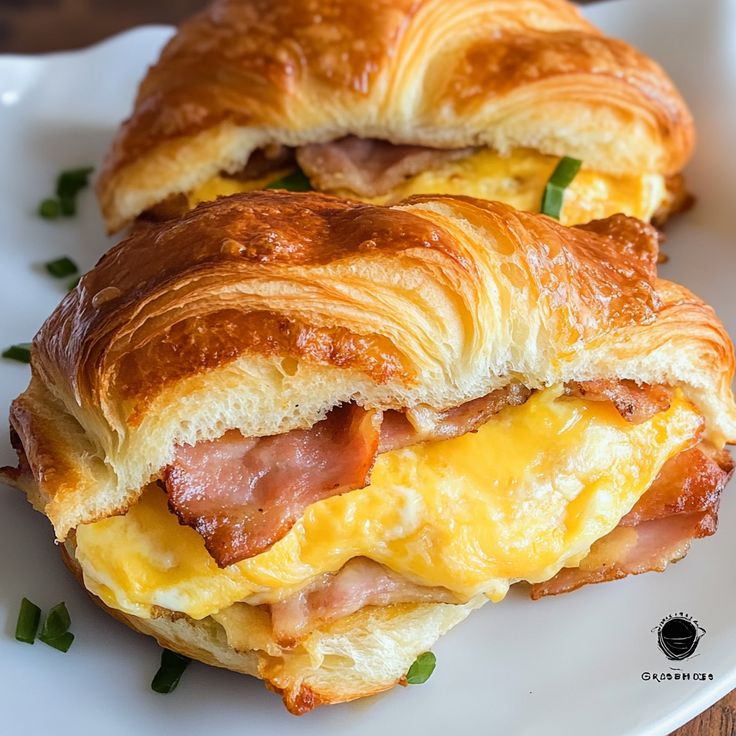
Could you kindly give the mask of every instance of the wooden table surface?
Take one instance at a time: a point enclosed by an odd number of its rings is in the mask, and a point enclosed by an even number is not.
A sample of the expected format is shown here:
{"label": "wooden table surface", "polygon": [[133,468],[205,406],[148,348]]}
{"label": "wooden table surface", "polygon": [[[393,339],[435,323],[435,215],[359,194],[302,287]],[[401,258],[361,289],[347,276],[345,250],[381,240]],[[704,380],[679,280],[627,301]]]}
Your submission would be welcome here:
{"label": "wooden table surface", "polygon": [[[35,53],[83,47],[122,30],[141,24],[160,23],[176,24],[207,4],[205,0],[108,0],[0,0],[0,53]],[[680,729],[671,736],[736,736],[736,689],[710,709]]]}

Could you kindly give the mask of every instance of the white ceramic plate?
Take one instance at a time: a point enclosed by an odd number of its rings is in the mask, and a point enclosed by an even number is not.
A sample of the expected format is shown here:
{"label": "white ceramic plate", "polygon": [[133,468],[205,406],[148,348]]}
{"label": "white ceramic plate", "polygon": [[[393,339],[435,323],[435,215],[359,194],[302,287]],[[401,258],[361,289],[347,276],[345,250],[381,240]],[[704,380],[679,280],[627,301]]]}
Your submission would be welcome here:
{"label": "white ceramic plate", "polygon": [[[427,685],[402,689],[366,701],[319,710],[298,720],[285,713],[279,700],[252,679],[193,663],[176,692],[164,698],[149,691],[150,679],[157,668],[159,651],[153,640],[132,633],[95,608],[64,568],[51,540],[51,526],[17,493],[0,488],[0,733],[88,734],[221,733],[328,735],[487,733],[506,734],[586,735],[665,734],[703,710],[736,685],[736,590],[733,559],[736,555],[736,499],[732,488],[723,501],[719,535],[696,543],[690,556],[663,575],[649,574],[534,603],[517,593],[498,606],[488,604],[435,645],[439,667]],[[84,193],[78,218],[49,224],[34,215],[38,200],[51,192],[55,175],[61,169],[100,162],[119,121],[128,113],[137,82],[172,31],[150,27],[131,31],[86,51],[38,57],[0,57],[0,346],[29,340],[63,295],[64,286],[43,273],[38,264],[68,254],[86,271],[109,245],[91,193]],[[672,260],[661,271],[667,278],[683,281],[713,304],[733,333],[736,326],[734,192],[736,188],[736,0],[619,0],[590,7],[586,13],[610,34],[626,38],[662,62],[680,86],[695,112],[700,134],[698,152],[687,173],[690,186],[699,196],[699,205],[670,228],[666,249]],[[32,647],[12,640],[17,608],[24,594],[45,608],[65,599],[77,639],[66,656],[38,642]],[[691,680],[643,681],[643,673],[675,673],[657,646],[653,628],[668,614],[681,611],[692,614],[706,630],[695,657],[677,665]],[[28,383],[28,366],[0,360],[0,406],[2,411]],[[14,462],[8,441],[1,439],[0,462]],[[694,673],[712,674],[712,679],[694,680]]]}

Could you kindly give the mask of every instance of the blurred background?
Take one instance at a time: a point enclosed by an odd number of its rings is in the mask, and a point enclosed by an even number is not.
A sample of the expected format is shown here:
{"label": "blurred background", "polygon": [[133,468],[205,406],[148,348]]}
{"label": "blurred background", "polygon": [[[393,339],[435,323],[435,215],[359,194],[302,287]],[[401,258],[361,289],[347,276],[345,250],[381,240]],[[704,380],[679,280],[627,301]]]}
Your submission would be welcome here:
{"label": "blurred background", "polygon": [[206,0],[0,0],[0,53],[34,53],[82,47],[136,25],[154,23],[176,24],[206,5]]}
{"label": "blurred background", "polygon": [[[206,5],[208,0],[0,0],[0,53],[37,53],[83,47],[131,27],[143,24],[177,24]],[[596,0],[576,0],[580,2],[590,2]]]}

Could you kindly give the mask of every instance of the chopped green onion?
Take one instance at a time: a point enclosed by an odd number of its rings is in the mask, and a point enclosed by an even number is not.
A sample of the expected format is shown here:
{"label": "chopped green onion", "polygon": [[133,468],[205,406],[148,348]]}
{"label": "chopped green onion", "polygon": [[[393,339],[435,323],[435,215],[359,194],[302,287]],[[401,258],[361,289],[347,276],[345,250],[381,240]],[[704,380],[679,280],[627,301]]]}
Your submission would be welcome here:
{"label": "chopped green onion", "polygon": [[17,619],[15,635],[16,640],[33,645],[37,633],[40,620],[41,609],[24,597],[21,602],[20,610]]}
{"label": "chopped green onion", "polygon": [[48,613],[39,638],[48,643],[48,640],[53,640],[67,633],[71,624],[71,619],[64,602],[62,602],[53,607]]}
{"label": "chopped green onion", "polygon": [[89,181],[89,175],[93,172],[93,167],[82,167],[75,169],[67,170],[60,173],[57,179],[56,194],[62,204],[62,211],[65,200],[73,202],[78,192],[87,186]]}
{"label": "chopped green onion", "polygon": [[59,199],[60,210],[62,215],[68,217],[76,215],[76,204],[75,199],[67,197]]}
{"label": "chopped green onion", "polygon": [[296,170],[287,175],[268,184],[265,189],[282,189],[297,192],[311,191],[312,187],[308,177],[299,169]]}
{"label": "chopped green onion", "polygon": [[66,632],[55,638],[45,638],[42,634],[38,638],[44,643],[62,652],[66,653],[72,645],[75,637],[71,632]]}
{"label": "chopped green onion", "polygon": [[431,652],[424,652],[418,656],[407,672],[406,678],[407,684],[422,684],[426,682],[432,674],[436,666],[436,656]]}
{"label": "chopped green onion", "polygon": [[2,352],[2,357],[24,363],[30,363],[31,357],[31,343],[21,343],[20,344],[16,344],[9,347]]}
{"label": "chopped green onion", "polygon": [[38,208],[38,212],[39,216],[45,219],[54,219],[58,218],[61,212],[60,201],[54,198],[48,198],[41,201]]}
{"label": "chopped green onion", "polygon": [[582,164],[580,160],[569,157],[563,157],[558,163],[546,185],[541,204],[541,213],[559,220],[563,202],[565,189],[570,185],[577,174]]}
{"label": "chopped green onion", "polygon": [[161,666],[152,680],[151,687],[154,691],[163,694],[167,694],[175,690],[179,682],[184,671],[191,661],[191,659],[164,648],[161,654]]}
{"label": "chopped green onion", "polygon": [[79,191],[88,186],[89,176],[93,170],[93,166],[62,171],[57,177],[56,190],[56,197],[44,199],[39,205],[38,212],[40,216],[46,219],[57,219],[60,215],[67,216],[73,216],[76,212],[76,198]]}
{"label": "chopped green onion", "polygon": [[78,273],[78,266],[68,257],[64,256],[64,257],[45,263],[46,270],[53,276],[57,278],[64,278]]}

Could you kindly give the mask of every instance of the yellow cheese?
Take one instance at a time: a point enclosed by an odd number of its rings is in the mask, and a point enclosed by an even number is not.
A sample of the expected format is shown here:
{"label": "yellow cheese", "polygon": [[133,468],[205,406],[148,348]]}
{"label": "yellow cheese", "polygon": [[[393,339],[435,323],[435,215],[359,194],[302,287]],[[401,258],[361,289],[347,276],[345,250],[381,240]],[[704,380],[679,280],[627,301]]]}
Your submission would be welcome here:
{"label": "yellow cheese", "polygon": [[214,200],[221,196],[227,196],[238,193],[263,189],[269,184],[288,174],[290,170],[286,169],[282,171],[272,172],[266,176],[257,179],[241,180],[236,178],[221,176],[216,176],[206,181],[187,194],[189,208],[193,209],[198,203]]}
{"label": "yellow cheese", "polygon": [[[503,156],[486,147],[468,157],[419,174],[395,188],[390,194],[370,200],[376,203],[393,203],[411,195],[436,193],[465,195],[507,203],[520,210],[538,213],[546,184],[560,159],[527,149],[520,149],[507,156]],[[571,225],[622,213],[648,221],[661,205],[667,193],[663,177],[653,174],[616,176],[582,168],[565,192],[560,221],[564,224]]]}
{"label": "yellow cheese", "polygon": [[562,397],[558,388],[535,393],[525,405],[504,409],[475,433],[379,455],[368,487],[314,503],[286,536],[262,554],[220,570],[206,551],[201,538],[167,510],[165,493],[152,485],[127,514],[77,528],[77,553],[88,587],[110,606],[140,616],[148,616],[154,604],[201,619],[257,593],[261,600],[275,600],[298,590],[319,574],[337,570],[353,556],[367,556],[422,584],[447,587],[465,600],[480,592],[499,601],[516,580],[540,582],[550,578],[563,566],[577,565],[595,541],[610,532],[648,488],[667,459],[691,444],[702,422],[700,414],[678,392],[670,408],[637,425],[624,421],[610,403]]}
{"label": "yellow cheese", "polygon": [[[519,149],[505,156],[483,147],[466,158],[446,163],[407,179],[387,194],[378,197],[361,199],[379,204],[392,204],[414,194],[457,194],[504,202],[520,210],[538,212],[545,186],[559,159],[528,149]],[[664,177],[654,174],[616,176],[583,168],[566,190],[560,219],[563,224],[577,224],[621,212],[648,221],[664,202],[667,192]],[[190,208],[200,202],[235,193],[263,188],[286,172],[278,172],[259,180],[245,181],[218,176],[206,182],[188,195]],[[346,189],[333,192],[356,200],[356,195]]]}

